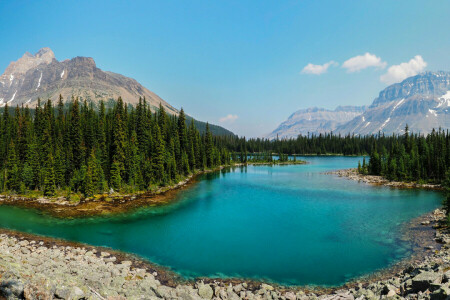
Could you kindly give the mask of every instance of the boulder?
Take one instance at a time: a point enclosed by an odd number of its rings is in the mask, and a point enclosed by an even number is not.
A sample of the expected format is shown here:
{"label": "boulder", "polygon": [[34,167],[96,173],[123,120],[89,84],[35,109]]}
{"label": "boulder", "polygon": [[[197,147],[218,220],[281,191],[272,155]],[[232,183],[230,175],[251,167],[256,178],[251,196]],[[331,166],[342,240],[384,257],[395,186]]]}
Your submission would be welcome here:
{"label": "boulder", "polygon": [[202,282],[198,284],[198,292],[201,298],[207,299],[211,299],[212,298],[214,293],[213,290],[210,285],[206,284],[205,284]]}
{"label": "boulder", "polygon": [[261,288],[269,291],[273,291],[274,290],[273,286],[266,284],[261,284]]}
{"label": "boulder", "polygon": [[442,280],[442,275],[438,273],[430,272],[423,272],[412,278],[412,289],[414,292],[425,291],[429,288],[432,283],[440,283]]}
{"label": "boulder", "polygon": [[296,300],[297,297],[296,296],[293,292],[286,292],[285,295],[284,295],[287,300]]}
{"label": "boulder", "polygon": [[1,282],[0,285],[0,295],[3,295],[7,297],[5,298],[23,298],[24,290],[24,284],[19,280],[7,280],[9,281]]}
{"label": "boulder", "polygon": [[435,290],[431,295],[430,293],[430,299],[433,300],[444,300],[450,297],[450,289],[448,285],[442,285],[439,289]]}

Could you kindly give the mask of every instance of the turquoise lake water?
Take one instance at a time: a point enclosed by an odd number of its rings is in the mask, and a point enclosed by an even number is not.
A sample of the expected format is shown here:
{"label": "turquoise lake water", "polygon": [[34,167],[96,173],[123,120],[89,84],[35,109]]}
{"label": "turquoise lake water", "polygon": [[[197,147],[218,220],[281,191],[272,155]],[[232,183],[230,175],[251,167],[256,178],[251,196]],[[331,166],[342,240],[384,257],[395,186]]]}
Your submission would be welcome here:
{"label": "turquoise lake water", "polygon": [[438,192],[411,190],[398,190],[385,187],[376,187],[330,175],[321,174],[325,171],[354,167],[361,158],[353,157],[304,157],[310,164],[285,166],[249,166],[202,176],[198,183],[178,194],[175,204],[157,208],[144,208],[134,212],[112,217],[100,217],[70,220],[58,220],[31,210],[4,206],[0,206],[0,227],[13,229],[132,252],[161,265],[166,266],[186,277],[208,276],[253,278],[288,284],[339,285],[355,277],[373,272],[386,267],[410,254],[410,246],[399,239],[402,224],[440,206],[443,197]]}

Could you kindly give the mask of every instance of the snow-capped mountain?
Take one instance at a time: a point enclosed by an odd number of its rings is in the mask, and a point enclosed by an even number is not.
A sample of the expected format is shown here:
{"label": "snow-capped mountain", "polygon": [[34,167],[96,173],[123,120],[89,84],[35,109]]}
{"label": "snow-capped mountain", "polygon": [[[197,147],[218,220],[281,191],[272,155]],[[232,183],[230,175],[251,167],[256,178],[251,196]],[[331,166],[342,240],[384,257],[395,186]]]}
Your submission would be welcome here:
{"label": "snow-capped mountain", "polygon": [[400,83],[394,84],[381,91],[378,97],[374,100],[372,104],[364,113],[345,124],[339,126],[335,131],[345,134],[349,133],[362,134],[375,134],[379,132],[383,132],[387,134],[396,133],[402,133],[407,123],[412,132],[428,134],[433,129],[441,128],[446,129],[450,128],[450,72],[441,72],[426,72],[406,79]]}
{"label": "snow-capped mountain", "polygon": [[6,104],[13,106],[27,104],[34,106],[39,96],[45,102],[48,98],[55,102],[61,93],[66,101],[71,99],[72,95],[82,100],[86,99],[90,101],[109,100],[116,100],[120,95],[126,103],[137,103],[140,96],[145,98],[152,107],[159,107],[160,102],[170,114],[178,111],[154,93],[144,87],[135,80],[116,73],[103,71],[96,67],[95,61],[91,58],[85,57],[77,57],[59,62],[50,48],[43,48],[34,55],[27,52],[19,59],[9,65],[0,77],[0,107]]}
{"label": "snow-capped mountain", "polygon": [[349,121],[360,115],[365,111],[366,107],[350,106],[339,106],[334,110],[330,110],[316,107],[299,110],[291,115],[287,120],[282,123],[272,132],[266,136],[266,138],[273,139],[277,137],[282,138],[289,138],[299,136],[297,135],[317,134],[334,131],[336,127]]}

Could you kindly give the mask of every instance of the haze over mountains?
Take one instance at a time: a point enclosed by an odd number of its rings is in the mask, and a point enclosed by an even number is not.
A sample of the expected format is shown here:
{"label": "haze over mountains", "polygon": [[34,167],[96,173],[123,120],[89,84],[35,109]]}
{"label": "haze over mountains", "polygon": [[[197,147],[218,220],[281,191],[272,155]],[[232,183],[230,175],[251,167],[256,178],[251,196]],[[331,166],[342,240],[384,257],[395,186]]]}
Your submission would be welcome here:
{"label": "haze over mountains", "polygon": [[407,123],[411,132],[427,134],[434,129],[442,128],[446,129],[450,128],[450,72],[438,71],[440,72],[427,72],[410,77],[399,83],[394,84],[381,91],[379,95],[367,109],[362,108],[361,113],[354,112],[354,116],[350,120],[345,120],[346,115],[339,113],[337,109],[333,111],[317,108],[300,110],[292,115],[267,137],[275,138],[277,134],[281,138],[295,137],[299,134],[331,132],[345,134],[359,134],[364,135],[382,132],[386,134],[402,133]]}
{"label": "haze over mountains", "polygon": [[365,111],[366,107],[354,106],[339,106],[334,110],[330,110],[316,107],[298,110],[294,113],[285,121],[278,126],[273,132],[266,136],[267,138],[272,139],[277,137],[284,138],[295,137],[299,135],[317,134],[334,131],[338,126],[347,122],[362,114]]}
{"label": "haze over mountains", "polygon": [[117,100],[120,95],[126,103],[136,104],[140,97],[145,97],[152,108],[157,108],[161,104],[170,114],[174,114],[178,111],[165,101],[133,79],[116,73],[104,71],[96,67],[94,59],[87,57],[77,57],[59,62],[50,48],[43,48],[33,55],[27,52],[19,59],[9,65],[0,77],[0,106],[4,106],[7,102],[10,107],[25,103],[34,106],[38,98],[55,101],[61,94],[67,102],[73,96],[78,97],[82,100],[99,101]]}

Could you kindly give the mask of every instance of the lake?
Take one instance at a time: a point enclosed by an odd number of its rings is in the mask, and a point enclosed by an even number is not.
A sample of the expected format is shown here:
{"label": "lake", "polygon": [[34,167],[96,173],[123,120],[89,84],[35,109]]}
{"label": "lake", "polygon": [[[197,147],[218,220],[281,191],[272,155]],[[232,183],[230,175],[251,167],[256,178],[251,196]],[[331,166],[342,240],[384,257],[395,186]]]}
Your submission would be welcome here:
{"label": "lake", "polygon": [[302,285],[340,285],[353,278],[385,268],[411,254],[411,246],[400,239],[402,224],[440,206],[442,201],[442,195],[434,191],[402,190],[373,186],[322,173],[331,170],[355,167],[360,157],[303,157],[307,165],[237,167],[230,170],[202,175],[197,183],[177,194],[173,204],[160,207],[146,208],[112,217],[98,217],[69,220],[56,219],[32,210],[5,206],[0,206],[0,227],[103,246],[134,253],[151,261],[171,269],[188,278],[200,276],[254,278],[285,284]]}

